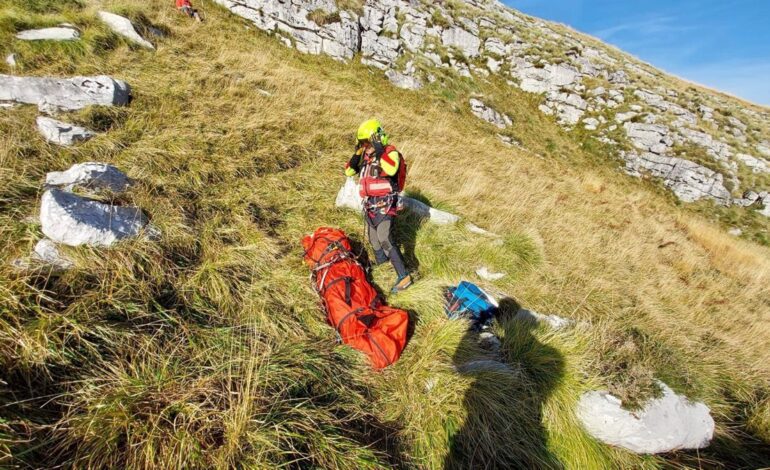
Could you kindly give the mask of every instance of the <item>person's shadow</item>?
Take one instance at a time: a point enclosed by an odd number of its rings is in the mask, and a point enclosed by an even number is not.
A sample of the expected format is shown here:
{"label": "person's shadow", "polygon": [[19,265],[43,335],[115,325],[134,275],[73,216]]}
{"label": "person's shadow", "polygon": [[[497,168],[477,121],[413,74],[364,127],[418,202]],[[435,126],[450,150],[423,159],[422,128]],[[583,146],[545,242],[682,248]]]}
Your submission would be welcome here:
{"label": "person's shadow", "polygon": [[[499,353],[500,367],[496,367],[494,361],[475,361],[466,353],[477,348],[479,337],[477,332],[467,331],[457,352],[453,358],[456,370],[475,379],[463,398],[467,416],[463,425],[450,439],[450,448],[444,464],[445,469],[556,469],[564,467],[548,449],[546,430],[543,423],[543,405],[562,378],[564,371],[564,358],[558,350],[539,341],[533,333],[538,323],[514,318],[520,307],[515,300],[507,298],[500,302],[497,320],[505,330]],[[480,364],[485,367],[468,367],[469,364]],[[490,403],[490,397],[504,398]]]}

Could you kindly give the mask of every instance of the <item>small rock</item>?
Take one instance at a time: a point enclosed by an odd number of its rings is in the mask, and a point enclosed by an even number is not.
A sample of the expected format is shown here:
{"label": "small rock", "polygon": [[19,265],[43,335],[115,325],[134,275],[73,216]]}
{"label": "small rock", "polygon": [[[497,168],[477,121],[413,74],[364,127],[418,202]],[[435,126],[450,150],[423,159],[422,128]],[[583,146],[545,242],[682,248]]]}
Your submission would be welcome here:
{"label": "small rock", "polygon": [[385,74],[389,81],[394,85],[399,88],[405,89],[416,90],[422,88],[422,84],[420,80],[412,76],[401,73],[394,70],[390,69]]}
{"label": "small rock", "polygon": [[734,227],[729,230],[728,233],[729,234],[733,236],[740,237],[742,234],[743,233],[741,229],[739,228]]}
{"label": "small rock", "polygon": [[627,121],[629,121],[639,115],[638,114],[638,113],[631,111],[624,113],[619,113],[615,115],[615,121],[618,123],[624,123]]}
{"label": "small rock", "polygon": [[41,239],[34,248],[33,259],[51,266],[58,271],[65,271],[69,269],[73,266],[73,262],[60,254],[59,250],[51,240],[45,239]]}
{"label": "small rock", "polygon": [[514,318],[519,321],[534,321],[540,323],[545,323],[555,330],[559,330],[571,326],[574,322],[571,320],[556,315],[548,314],[541,314],[535,311],[520,309]]}
{"label": "small rock", "polygon": [[588,118],[583,121],[585,129],[593,131],[597,129],[600,124],[600,120],[593,118]]}
{"label": "small rock", "polygon": [[641,411],[631,412],[621,408],[622,401],[607,392],[593,391],[583,394],[578,404],[578,416],[586,430],[594,437],[608,444],[621,447],[639,454],[653,454],[664,453],[682,449],[700,449],[708,446],[714,434],[715,424],[708,407],[702,403],[692,403],[682,396],[676,394],[665,384],[658,382],[663,392],[663,396],[649,402]]}
{"label": "small rock", "polygon": [[154,49],[154,47],[151,43],[140,36],[129,19],[115,14],[104,11],[99,11],[98,14],[99,18],[114,32],[143,47],[150,49]]}
{"label": "small rock", "polygon": [[96,134],[87,129],[46,117],[39,116],[36,121],[38,129],[47,141],[62,146],[71,146],[78,142],[84,142],[94,137]]}
{"label": "small rock", "polygon": [[485,266],[484,266],[476,270],[476,274],[481,278],[488,281],[496,281],[505,277],[507,275],[504,273],[498,273],[492,272]]}
{"label": "small rock", "polygon": [[7,56],[5,60],[7,65],[10,67],[17,67],[16,54],[12,53]]}
{"label": "small rock", "polygon": [[42,195],[40,220],[42,232],[53,241],[70,246],[88,245],[93,246],[109,246],[120,240],[139,235],[148,222],[141,209],[134,207],[115,206],[97,201],[84,198],[74,194],[55,189],[49,189]]}
{"label": "small rock", "polygon": [[67,170],[62,172],[49,172],[46,176],[46,187],[56,187],[68,191],[72,191],[76,186],[95,194],[102,190],[108,190],[114,193],[120,193],[126,190],[132,183],[130,179],[122,172],[114,166],[105,163],[91,162],[76,164]]}
{"label": "small rock", "polygon": [[23,31],[16,35],[17,39],[30,41],[43,40],[68,41],[77,40],[80,38],[80,33],[75,29],[68,27],[50,27],[52,28],[47,28]]}
{"label": "small rock", "polygon": [[472,113],[479,118],[488,122],[494,125],[500,129],[505,129],[513,124],[512,120],[507,115],[500,113],[477,99],[471,98],[469,102],[470,104]]}

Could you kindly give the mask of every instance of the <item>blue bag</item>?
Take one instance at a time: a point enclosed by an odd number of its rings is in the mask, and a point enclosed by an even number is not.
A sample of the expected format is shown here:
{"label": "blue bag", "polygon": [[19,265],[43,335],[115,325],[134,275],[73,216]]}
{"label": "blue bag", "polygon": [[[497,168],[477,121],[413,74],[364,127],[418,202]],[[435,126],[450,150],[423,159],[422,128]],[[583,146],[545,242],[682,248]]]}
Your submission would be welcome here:
{"label": "blue bag", "polygon": [[494,317],[498,308],[497,302],[489,295],[476,285],[466,281],[461,281],[456,288],[449,288],[447,292],[447,303],[445,307],[449,319],[464,318],[471,320],[473,329],[480,329],[491,321]]}

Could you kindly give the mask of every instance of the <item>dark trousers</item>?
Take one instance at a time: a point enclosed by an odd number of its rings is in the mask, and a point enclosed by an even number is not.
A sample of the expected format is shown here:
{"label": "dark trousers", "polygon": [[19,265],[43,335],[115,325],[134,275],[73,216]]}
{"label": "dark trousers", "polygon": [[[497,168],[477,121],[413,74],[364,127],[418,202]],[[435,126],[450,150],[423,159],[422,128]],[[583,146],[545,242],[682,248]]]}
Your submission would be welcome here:
{"label": "dark trousers", "polygon": [[408,272],[405,266],[402,255],[397,245],[393,243],[392,236],[394,221],[393,216],[376,217],[372,219],[367,214],[366,218],[368,238],[375,252],[381,251],[387,256],[394,268],[399,278],[406,276]]}

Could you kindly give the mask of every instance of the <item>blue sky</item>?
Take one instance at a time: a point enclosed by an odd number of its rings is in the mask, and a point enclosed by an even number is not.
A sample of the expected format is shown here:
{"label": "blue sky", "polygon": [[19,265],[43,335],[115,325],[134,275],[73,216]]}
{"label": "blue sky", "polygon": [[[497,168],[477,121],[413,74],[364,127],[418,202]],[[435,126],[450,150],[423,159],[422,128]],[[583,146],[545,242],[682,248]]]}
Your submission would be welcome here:
{"label": "blue sky", "polygon": [[770,106],[770,0],[502,0],[508,5],[527,14],[549,20],[560,22],[612,44],[653,65],[677,76],[736,95],[756,103]]}

